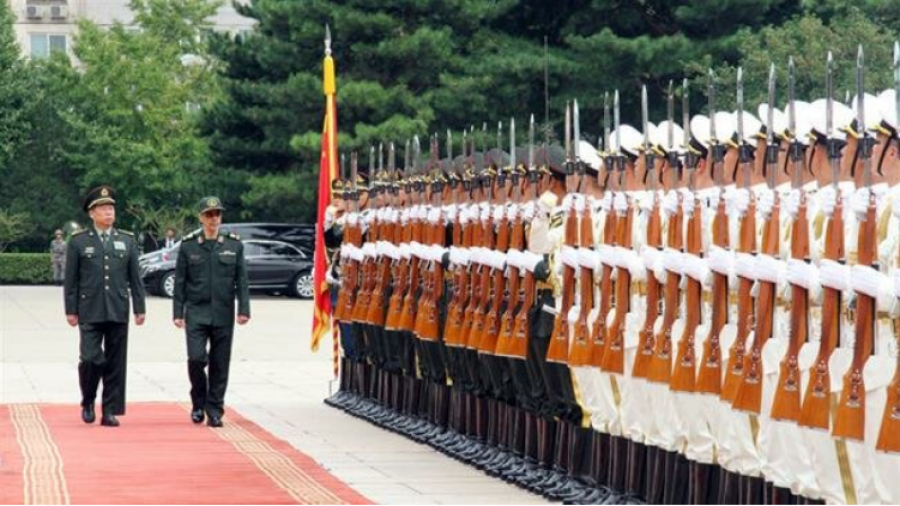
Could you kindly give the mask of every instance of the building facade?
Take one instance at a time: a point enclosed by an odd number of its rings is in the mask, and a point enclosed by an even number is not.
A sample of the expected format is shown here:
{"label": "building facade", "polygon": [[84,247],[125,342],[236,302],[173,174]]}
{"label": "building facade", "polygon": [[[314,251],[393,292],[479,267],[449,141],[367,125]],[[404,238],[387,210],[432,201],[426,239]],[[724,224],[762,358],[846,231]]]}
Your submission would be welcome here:
{"label": "building facade", "polygon": [[[116,21],[127,25],[132,24],[134,15],[129,6],[129,0],[7,0],[16,19],[15,30],[18,42],[26,58],[38,58],[45,57],[53,51],[64,51],[70,54],[74,38],[78,28],[78,22],[82,19],[87,19],[101,26],[112,26]],[[254,21],[239,15],[228,0],[223,5],[212,20],[215,30],[239,33],[252,29]]]}

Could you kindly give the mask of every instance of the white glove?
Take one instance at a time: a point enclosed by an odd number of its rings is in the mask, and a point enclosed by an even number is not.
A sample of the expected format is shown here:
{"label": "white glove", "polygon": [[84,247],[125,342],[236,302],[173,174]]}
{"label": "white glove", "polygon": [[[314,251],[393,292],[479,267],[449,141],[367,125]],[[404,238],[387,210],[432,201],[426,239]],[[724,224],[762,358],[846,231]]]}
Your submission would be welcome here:
{"label": "white glove", "polygon": [[746,253],[735,253],[734,270],[736,275],[747,279],[756,280],[756,274],[755,270],[756,266],[755,258],[751,255]]}
{"label": "white glove", "polygon": [[710,269],[722,275],[729,276],[734,272],[734,257],[731,251],[712,245],[709,250],[708,255],[708,265]]}
{"label": "white glove", "polygon": [[532,273],[535,271],[537,265],[543,260],[543,256],[529,251],[522,251],[522,264],[523,268]]}
{"label": "white glove", "polygon": [[860,188],[852,195],[851,207],[857,218],[860,221],[864,220],[868,209],[870,197],[869,188]]}
{"label": "white glove", "polygon": [[519,250],[510,248],[506,254],[506,261],[508,266],[513,267],[519,269],[523,269],[523,252]]}
{"label": "white glove", "polygon": [[490,204],[486,202],[482,202],[480,205],[480,218],[483,223],[488,221],[491,216],[491,208]]}
{"label": "white glove", "polygon": [[505,212],[505,206],[502,204],[494,206],[493,212],[493,218],[495,223],[499,223],[504,218]]}
{"label": "white glove", "polygon": [[694,211],[695,207],[695,195],[689,191],[683,192],[682,209],[685,217],[691,217]]}
{"label": "white glove", "polygon": [[876,309],[879,311],[889,311],[893,302],[893,281],[886,275],[878,271],[867,266],[859,265],[852,266],[852,273],[853,287],[854,291],[868,295],[876,300]]}
{"label": "white glove", "polygon": [[667,217],[671,217],[677,213],[679,203],[678,196],[677,192],[674,190],[670,190],[663,199],[661,206],[662,206],[662,210]]}
{"label": "white glove", "polygon": [[729,215],[741,217],[746,213],[749,207],[750,199],[749,191],[745,188],[741,188],[739,189],[735,189],[734,192],[727,196],[728,202],[728,209]]}
{"label": "white glove", "polygon": [[618,214],[623,215],[627,212],[628,208],[628,200],[624,192],[616,192],[614,199],[614,208]]}
{"label": "white glove", "polygon": [[828,185],[818,190],[819,202],[821,209],[828,218],[831,218],[836,204],[836,199],[837,195],[832,185]]}
{"label": "white glove", "polygon": [[519,205],[514,203],[510,203],[507,208],[507,212],[508,218],[511,221],[515,220],[517,215],[519,211]]}
{"label": "white glove", "polygon": [[682,253],[672,248],[666,248],[663,252],[663,262],[665,270],[669,271],[673,273],[681,274],[684,262]]}
{"label": "white glove", "polygon": [[693,254],[685,254],[683,257],[683,270],[685,274],[699,282],[703,286],[709,286],[710,270],[705,260]]}
{"label": "white glove", "polygon": [[323,219],[323,230],[329,230],[333,227],[334,223],[334,209],[332,206],[328,206],[325,211],[325,215]]}
{"label": "white glove", "polygon": [[572,193],[567,193],[563,199],[561,206],[564,212],[567,213],[574,208],[575,204],[575,199],[576,195]]}
{"label": "white glove", "polygon": [[900,269],[898,269],[893,271],[892,275],[893,287],[895,297],[900,297]]}
{"label": "white glove", "polygon": [[429,223],[434,224],[438,223],[440,219],[441,213],[441,209],[438,207],[434,207],[428,211],[427,218]]}
{"label": "white glove", "polygon": [[762,220],[767,220],[771,214],[775,203],[775,193],[771,190],[767,188],[758,190],[757,195],[757,217]]}
{"label": "white glove", "polygon": [[895,196],[892,201],[892,212],[894,216],[895,217],[899,219],[900,219],[900,196]]}
{"label": "white glove", "polygon": [[444,207],[444,214],[448,222],[455,222],[457,216],[458,210],[456,205],[451,204]]}
{"label": "white glove", "polygon": [[359,220],[359,218],[358,213],[353,212],[355,213],[349,213],[347,216],[346,221],[349,226],[354,226],[358,224]]}
{"label": "white glove", "polygon": [[578,258],[578,262],[581,267],[595,271],[599,270],[599,259],[597,255],[592,250],[584,248],[580,248],[577,250]]}
{"label": "white glove", "polygon": [[631,276],[633,282],[641,282],[646,280],[647,270],[640,256],[636,255],[629,255],[626,260],[627,265],[626,266]]}
{"label": "white glove", "polygon": [[763,254],[758,254],[755,260],[755,272],[757,280],[776,284],[780,281],[784,279],[786,267],[784,262],[772,256]]}
{"label": "white glove", "polygon": [[577,268],[578,264],[578,259],[577,250],[569,246],[563,246],[560,251],[560,259],[561,263],[570,267]]}
{"label": "white glove", "polygon": [[522,221],[526,222],[530,222],[534,218],[535,214],[535,203],[530,201],[519,208],[518,212],[521,217]]}
{"label": "white glove", "polygon": [[612,200],[613,198],[611,192],[607,191],[604,194],[599,203],[600,208],[604,211],[608,211],[612,206]]}
{"label": "white glove", "polygon": [[553,209],[551,208],[550,204],[543,199],[538,199],[537,202],[535,211],[537,216],[546,217],[551,213]]}
{"label": "white glove", "polygon": [[584,196],[580,194],[575,194],[573,197],[573,204],[575,212],[579,214],[583,213],[587,206],[587,202]]}
{"label": "white glove", "polygon": [[799,209],[802,197],[801,190],[795,188],[790,191],[784,201],[782,207],[791,218],[796,219]]}
{"label": "white glove", "polygon": [[642,197],[638,199],[638,205],[641,211],[649,213],[651,211],[652,211],[655,198],[655,192],[646,192]]}
{"label": "white glove", "polygon": [[825,287],[844,292],[850,289],[851,283],[849,266],[841,264],[832,260],[822,259],[819,266],[819,274],[820,284]]}
{"label": "white glove", "polygon": [[599,244],[597,251],[597,255],[599,260],[601,264],[614,267],[617,264],[616,253],[613,247],[607,244]]}

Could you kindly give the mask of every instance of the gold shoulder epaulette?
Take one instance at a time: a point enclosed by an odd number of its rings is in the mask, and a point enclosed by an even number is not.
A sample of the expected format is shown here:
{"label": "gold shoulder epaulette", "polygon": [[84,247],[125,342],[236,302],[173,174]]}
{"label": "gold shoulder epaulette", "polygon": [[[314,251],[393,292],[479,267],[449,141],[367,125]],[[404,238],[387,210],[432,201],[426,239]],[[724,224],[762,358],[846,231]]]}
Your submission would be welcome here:
{"label": "gold shoulder epaulette", "polygon": [[227,236],[232,239],[238,241],[240,241],[240,237],[238,234],[232,233],[228,233]]}
{"label": "gold shoulder epaulette", "polygon": [[72,237],[80,235],[85,233],[86,231],[87,233],[87,229],[81,229],[76,231],[71,234]]}
{"label": "gold shoulder epaulette", "polygon": [[195,239],[199,236],[199,232],[194,232],[187,235],[182,238],[182,241],[189,241]]}
{"label": "gold shoulder epaulette", "polygon": [[118,233],[129,236],[130,237],[134,237],[134,233],[130,231],[118,229]]}

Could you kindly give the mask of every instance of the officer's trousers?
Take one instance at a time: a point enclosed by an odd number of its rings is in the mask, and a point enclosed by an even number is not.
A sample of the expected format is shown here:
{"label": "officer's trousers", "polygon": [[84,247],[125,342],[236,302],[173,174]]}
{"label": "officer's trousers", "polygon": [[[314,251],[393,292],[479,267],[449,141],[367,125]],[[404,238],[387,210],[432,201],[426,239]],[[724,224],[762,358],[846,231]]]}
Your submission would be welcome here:
{"label": "officer's trousers", "polygon": [[104,414],[125,415],[125,394],[128,328],[128,323],[110,322],[101,322],[97,323],[80,323],[80,353],[79,376],[82,399],[82,406],[94,405],[98,388],[101,378],[103,381],[103,391],[102,404]]}
{"label": "officer's trousers", "polygon": [[[219,326],[196,324],[189,323],[187,327],[187,342],[189,377],[191,382],[191,399],[195,409],[203,409],[211,416],[221,417],[224,413],[224,399],[227,387],[229,372],[233,338],[233,325]],[[209,369],[208,378],[205,369],[208,363]]]}

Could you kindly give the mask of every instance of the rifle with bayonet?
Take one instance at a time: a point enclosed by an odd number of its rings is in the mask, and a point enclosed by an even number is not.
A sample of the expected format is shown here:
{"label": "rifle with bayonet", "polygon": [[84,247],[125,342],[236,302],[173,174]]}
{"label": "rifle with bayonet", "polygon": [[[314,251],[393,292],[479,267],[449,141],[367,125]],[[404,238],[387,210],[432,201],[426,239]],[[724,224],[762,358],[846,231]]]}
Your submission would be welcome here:
{"label": "rifle with bayonet", "polygon": [[349,250],[359,248],[361,244],[358,222],[357,205],[358,200],[356,179],[357,165],[357,156],[355,152],[351,154],[351,164],[350,173],[345,180],[345,200],[348,208],[343,233],[341,263],[341,283],[335,307],[335,320],[348,324],[351,320],[352,312],[355,301],[356,289],[358,285],[358,264],[349,254]]}
{"label": "rifle with bayonet", "polygon": [[[451,252],[451,265],[453,269],[453,292],[452,297],[447,307],[447,314],[444,331],[444,343],[448,346],[456,347],[461,345],[460,341],[462,325],[461,313],[468,299],[468,272],[467,263],[456,263]],[[466,241],[466,236],[471,237],[471,229],[462,215],[466,212],[460,198],[460,193],[468,194],[470,183],[467,179],[466,171],[468,142],[465,129],[462,136],[462,149],[461,162],[458,167],[454,166],[455,175],[450,180],[451,189],[453,193],[456,210],[452,234],[452,246],[466,256],[470,246]]]}
{"label": "rifle with bayonet", "polygon": [[678,188],[681,182],[680,168],[676,166],[666,166],[664,175],[667,182],[665,186],[670,196],[674,191],[678,202],[674,211],[668,219],[666,249],[663,259],[666,272],[666,278],[664,292],[664,308],[662,325],[660,331],[655,337],[655,348],[648,375],[649,380],[659,383],[670,383],[672,372],[672,331],[680,309],[681,290],[680,286],[681,280],[680,266],[673,265],[672,259],[679,253],[683,251],[683,210],[678,193]]}
{"label": "rifle with bayonet", "polygon": [[[696,392],[720,395],[722,390],[722,358],[720,341],[721,333],[727,322],[729,310],[729,302],[728,272],[712,269],[712,300],[710,329],[705,341],[695,388]],[[715,113],[714,98],[714,82],[711,78],[709,84],[711,101],[709,163],[711,173],[720,193],[712,226],[712,247],[708,256],[719,255],[725,257],[729,248],[729,218],[726,211],[726,205],[723,193],[723,175],[725,168],[723,164],[725,147],[716,137],[715,121],[713,117]]]}
{"label": "rifle with bayonet", "polygon": [[[765,343],[772,335],[776,302],[776,287],[777,279],[760,277],[758,280],[759,288],[756,311],[756,324],[749,354],[745,356],[743,375],[732,406],[736,409],[758,414],[761,408],[764,373],[762,363],[762,349]],[[780,141],[776,138],[774,130],[774,110],[775,70],[772,64],[769,76],[769,105],[767,123],[766,176],[774,201],[771,211],[765,222],[762,235],[762,247],[756,262],[777,259],[780,246],[780,205],[775,186]],[[765,276],[768,269],[760,270],[757,262],[758,274]]]}
{"label": "rifle with bayonet", "polygon": [[[745,273],[738,272],[738,302],[735,340],[730,349],[721,398],[729,403],[733,403],[744,375],[747,340],[753,329],[755,309],[753,303],[752,290],[756,280]],[[750,193],[748,205],[740,221],[739,239],[736,251],[738,260],[742,258],[751,262],[756,252],[756,201]],[[739,107],[737,127],[738,131],[738,161],[743,184],[743,190],[749,194],[751,189],[752,163],[754,159],[754,149],[745,140],[743,128],[743,107]],[[774,69],[770,74],[770,86],[774,92]]]}
{"label": "rifle with bayonet", "polygon": [[[683,331],[678,343],[670,385],[671,391],[694,392],[696,388],[697,371],[695,346],[696,332],[701,320],[702,289],[701,280],[696,278],[697,270],[686,268],[685,285],[685,301],[686,305]],[[686,233],[686,254],[683,263],[700,263],[703,250],[702,241],[702,223],[703,219],[701,203],[694,193],[697,164],[698,160],[692,156],[685,156],[685,167],[689,180],[689,197],[692,210],[688,222]],[[689,143],[690,129],[687,111],[683,111],[684,137],[684,144]],[[670,118],[670,130],[672,124]]]}
{"label": "rifle with bayonet", "polygon": [[[513,357],[526,358],[528,353],[529,323],[529,315],[535,303],[536,282],[533,270],[526,268],[523,281],[522,299],[515,317],[513,328],[513,335],[508,354]],[[535,163],[534,152],[534,137],[535,127],[534,114],[530,116],[528,139],[528,156],[525,174],[528,178],[532,205],[537,206],[540,173]],[[524,253],[525,245],[523,240],[520,246]],[[524,223],[522,232],[524,237]]]}
{"label": "rifle with bayonet", "polygon": [[478,351],[488,351],[481,346],[485,338],[487,326],[487,316],[492,301],[497,296],[492,276],[493,270],[490,264],[490,257],[493,251],[496,237],[492,206],[496,204],[497,199],[494,190],[495,178],[499,187],[500,174],[496,170],[500,162],[495,163],[487,147],[487,125],[484,123],[482,135],[483,148],[486,158],[482,181],[483,186],[486,190],[485,200],[481,214],[482,222],[481,238],[482,256],[480,280],[480,298],[473,316],[472,331],[469,342]]}
{"label": "rifle with bayonet", "polygon": [[[778,381],[771,413],[771,418],[799,422],[801,407],[801,375],[799,367],[799,355],[801,346],[807,341],[809,332],[809,292],[803,285],[791,284],[791,307],[790,312],[791,330],[789,335],[787,352],[781,362]],[[794,101],[794,66],[792,58],[789,62],[788,87],[788,130],[791,136],[788,151],[788,158],[793,168],[791,174],[793,191],[799,200],[792,226],[791,239],[791,262],[797,262],[800,267],[810,264],[809,229],[806,197],[803,190],[804,174],[804,159],[803,144],[799,141],[796,126],[796,113]]]}
{"label": "rifle with bayonet", "polygon": [[[560,255],[572,257],[570,261],[564,262],[561,306],[555,318],[552,338],[547,351],[547,361],[567,364],[569,353],[569,335],[570,327],[568,319],[568,314],[574,304],[575,286],[575,268],[573,264],[577,257],[575,252],[578,245],[578,217],[573,203],[567,211],[564,228],[564,244]],[[574,199],[576,190],[576,177],[571,135],[571,109],[568,103],[566,109],[565,143],[566,153],[566,191],[568,199]]]}
{"label": "rifle with bayonet", "polygon": [[[591,364],[602,369],[609,349],[609,329],[607,325],[607,317],[612,307],[615,288],[613,278],[613,265],[608,261],[602,262],[600,282],[600,297],[598,315],[593,323],[591,343]],[[624,156],[621,150],[619,95],[617,89],[614,94],[613,105],[613,121],[616,134],[617,153],[610,152],[606,158],[607,181],[616,181],[618,191],[624,191],[620,168],[624,170]],[[612,204],[614,200],[614,194],[607,184],[603,192],[608,192],[610,205],[604,220],[603,237],[601,247],[601,251],[609,251],[608,255],[611,259],[615,254],[613,249],[619,236],[618,229],[619,218]],[[605,101],[605,127],[606,143],[610,142],[608,101]]]}
{"label": "rifle with bayonet", "polygon": [[[866,363],[872,354],[875,322],[875,298],[870,294],[856,290],[856,317],[855,336],[852,363],[843,378],[840,400],[837,409],[832,434],[836,437],[858,440],[864,440],[865,428],[866,391],[864,372]],[[874,139],[868,134],[865,119],[864,94],[864,53],[860,45],[857,61],[856,75],[857,97],[857,130],[860,136],[857,143],[858,157],[862,162],[864,183],[869,192],[868,207],[859,224],[858,231],[858,261],[856,269],[878,269],[877,257],[876,208],[875,196],[871,189],[871,158]]]}
{"label": "rifle with bayonet", "polygon": [[[876,449],[880,451],[894,453],[900,452],[900,352],[896,357],[898,361],[898,366],[887,391],[887,397],[881,423]],[[895,41],[893,65],[895,97],[895,112],[900,112],[900,94],[896,94],[900,89],[900,45]],[[897,132],[893,131],[891,142],[898,142]],[[900,341],[900,337],[897,333],[898,326],[895,321],[895,332],[894,338]],[[888,151],[888,145],[883,150]]]}
{"label": "rifle with bayonet", "polygon": [[[492,284],[489,309],[485,316],[485,322],[483,334],[479,346],[479,351],[484,353],[495,354],[499,340],[501,312],[506,288],[505,266],[500,261],[501,256],[493,255],[497,259],[492,266],[491,272]],[[509,217],[506,211],[506,202],[509,195],[508,184],[510,169],[503,166],[504,162],[502,155],[502,122],[498,125],[497,146],[498,158],[496,167],[498,194],[494,209],[500,216],[496,224],[496,241],[494,252],[504,256],[509,248]]]}
{"label": "rifle with bayonet", "polygon": [[[390,274],[392,259],[387,255],[382,255],[377,261],[375,266],[376,272],[374,285],[366,318],[369,323],[382,328],[385,323],[385,305],[384,295],[391,283]],[[384,213],[393,213],[393,206],[389,201],[394,200],[392,191],[394,174],[396,169],[394,146],[392,142],[388,146],[388,163],[387,174],[381,172],[384,179],[383,199],[386,204]],[[379,224],[380,228],[379,237],[381,241],[392,242],[394,238],[394,226],[390,219],[383,219]],[[381,154],[379,154],[379,166],[381,169]]]}
{"label": "rifle with bayonet", "polygon": [[[590,364],[591,354],[591,328],[589,322],[589,316],[594,306],[594,271],[590,261],[585,262],[579,261],[579,279],[578,283],[580,294],[579,313],[573,331],[573,341],[569,352],[568,363],[572,366],[585,366]],[[593,224],[590,206],[584,189],[585,181],[585,166],[580,157],[580,118],[577,100],[573,102],[572,114],[574,131],[572,142],[572,162],[574,166],[574,172],[578,180],[578,200],[582,209],[576,209],[576,213],[580,212],[579,223],[579,255],[585,255],[592,258],[590,254],[593,250]],[[602,307],[599,318],[605,318]]]}
{"label": "rifle with bayonet", "polygon": [[[648,378],[655,351],[655,325],[657,320],[662,313],[662,295],[663,286],[656,277],[652,269],[655,258],[661,253],[662,241],[662,231],[657,184],[659,180],[656,157],[648,158],[645,150],[645,167],[647,184],[652,201],[647,222],[646,237],[646,244],[642,252],[647,268],[647,291],[645,319],[639,331],[637,351],[632,369],[632,376],[636,378]],[[687,111],[687,80],[685,80],[684,93],[684,110]],[[672,166],[677,165],[677,158],[671,157],[661,163],[668,163]],[[674,116],[670,90],[669,114],[670,118]],[[646,144],[647,125],[645,119],[644,131]],[[670,151],[677,156],[676,152]]]}
{"label": "rifle with bayonet", "polygon": [[[424,283],[423,295],[419,298],[416,325],[416,334],[423,340],[434,341],[439,338],[438,304],[443,285],[443,273],[442,264],[440,258],[430,258],[425,262]],[[423,243],[424,249],[430,257],[434,246],[442,246],[445,239],[445,228],[441,214],[443,182],[440,166],[438,137],[435,135],[432,140],[430,167],[429,198],[431,207],[428,214],[425,239]]]}
{"label": "rifle with bayonet", "polygon": [[[631,252],[633,210],[630,203],[624,211],[618,209],[614,202],[612,212],[616,217],[616,236],[614,240],[616,247],[616,255],[620,260],[616,270],[615,291],[615,314],[607,332],[606,343],[601,368],[609,373],[624,374],[624,352],[625,348],[624,337],[625,320],[630,308],[631,273],[625,260]],[[651,176],[647,169],[655,164],[655,156],[650,138],[648,115],[648,99],[646,85],[642,89],[642,127],[644,131],[644,152],[645,174]],[[626,172],[626,161],[623,155],[616,160],[618,175],[618,196],[627,199]],[[604,266],[604,275],[606,275],[606,266]],[[600,314],[605,318],[606,312]]]}
{"label": "rifle with bayonet", "polygon": [[366,253],[363,259],[361,267],[361,283],[352,312],[352,321],[359,323],[368,323],[366,319],[375,279],[375,259],[370,253],[375,250],[378,237],[377,221],[376,217],[378,208],[378,194],[381,188],[377,183],[378,170],[375,163],[375,149],[373,145],[370,149],[369,162],[369,171],[371,182],[369,190],[369,202],[373,205],[366,233],[366,239],[363,249]]}
{"label": "rifle with bayonet", "polygon": [[[484,139],[486,135],[486,125],[484,125],[482,133],[483,146],[482,157],[475,157],[474,189],[479,192],[478,199],[480,203],[475,209],[475,217],[472,224],[472,243],[473,261],[471,265],[472,275],[471,283],[472,291],[469,304],[464,312],[463,329],[464,341],[469,349],[477,350],[482,331],[484,314],[484,305],[490,288],[489,267],[479,258],[486,249],[488,226],[483,222],[490,217],[485,217],[480,208],[489,205],[491,192],[491,183],[490,168],[485,169],[485,162],[487,154],[484,144]],[[475,141],[473,131],[473,150]],[[476,258],[480,261],[475,262]]]}
{"label": "rifle with bayonet", "polygon": [[[398,330],[404,297],[408,288],[409,264],[408,260],[401,258],[393,262],[393,270],[391,275],[394,282],[393,290],[388,305],[388,310],[385,319],[385,329],[390,330]],[[408,216],[412,189],[412,177],[413,173],[410,162],[411,156],[410,143],[407,139],[404,150],[404,178],[398,182],[397,192],[402,185],[404,191],[404,209],[400,210],[401,216],[406,213],[406,219],[402,219],[395,225],[394,244],[399,247],[407,247],[411,239],[411,227]]]}
{"label": "rifle with bayonet", "polygon": [[[831,423],[832,406],[829,399],[831,390],[830,358],[840,339],[841,310],[841,290],[823,284],[823,293],[821,334],[818,354],[810,371],[810,377],[804,397],[800,418],[800,425],[827,431]],[[843,201],[838,185],[842,142],[833,136],[833,80],[832,76],[833,58],[829,51],[826,66],[826,146],[831,172],[831,182],[835,197],[835,204],[826,230],[824,255],[822,263],[842,264],[845,258],[844,245]]]}
{"label": "rifle with bayonet", "polygon": [[501,317],[500,331],[497,347],[497,355],[506,356],[511,356],[511,349],[513,342],[516,310],[520,307],[522,296],[520,282],[520,269],[517,262],[511,257],[518,254],[520,259],[524,245],[524,224],[522,219],[521,202],[521,194],[520,179],[522,171],[517,162],[515,139],[515,122],[511,117],[509,146],[510,152],[510,165],[511,201],[513,205],[510,208],[511,227],[509,245],[509,255],[507,271],[508,300],[506,310]]}
{"label": "rifle with bayonet", "polygon": [[[414,175],[412,179],[412,205],[410,210],[408,243],[410,248],[422,242],[422,224],[419,215],[425,189],[419,163],[421,149],[419,139],[416,135],[413,140],[413,151],[411,171]],[[415,327],[417,313],[415,301],[420,282],[420,259],[414,255],[410,255],[408,263],[405,295],[404,293],[400,317],[399,328],[406,331],[413,332]]]}

